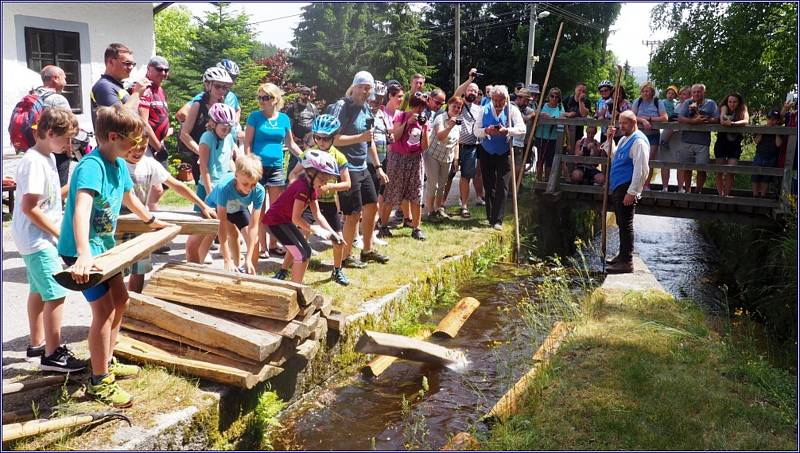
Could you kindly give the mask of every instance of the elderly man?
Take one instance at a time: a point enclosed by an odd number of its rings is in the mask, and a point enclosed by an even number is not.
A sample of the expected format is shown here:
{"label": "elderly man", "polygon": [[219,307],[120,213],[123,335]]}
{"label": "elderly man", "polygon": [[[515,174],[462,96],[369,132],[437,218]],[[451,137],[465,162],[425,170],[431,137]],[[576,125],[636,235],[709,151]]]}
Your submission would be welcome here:
{"label": "elderly man", "polygon": [[479,157],[482,172],[484,189],[486,196],[486,215],[490,225],[497,230],[501,230],[504,213],[505,198],[511,171],[509,156],[509,139],[515,137],[525,137],[526,127],[521,114],[516,105],[510,104],[507,87],[503,85],[495,85],[491,92],[491,104],[485,106],[478,112],[473,130],[474,134],[481,142]]}
{"label": "elderly man", "polygon": [[623,111],[619,117],[619,126],[623,134],[616,148],[612,139],[616,131],[616,127],[609,127],[607,131],[608,137],[605,143],[607,152],[613,152],[609,178],[609,188],[614,210],[619,228],[619,251],[617,256],[607,262],[610,266],[606,269],[609,274],[618,273],[633,273],[633,265],[632,261],[634,244],[633,223],[636,202],[640,198],[649,170],[648,160],[649,152],[649,142],[645,134],[638,130],[636,115],[631,111]]}
{"label": "elderly man", "polygon": [[[705,84],[694,84],[691,88],[691,100],[688,100],[679,106],[678,123],[695,125],[714,124],[719,123],[719,109],[716,103],[710,99],[705,99]],[[682,146],[678,154],[678,161],[699,164],[708,164],[710,159],[709,151],[711,139],[711,132],[683,131],[681,135]],[[679,192],[683,192],[684,184],[690,188],[692,171],[678,171],[678,180]],[[696,182],[697,193],[701,193],[706,179],[706,172],[698,171]]]}
{"label": "elderly man", "polygon": [[135,82],[132,87],[132,94],[129,95],[123,84],[123,80],[127,79],[136,65],[132,50],[123,44],[117,43],[111,43],[104,52],[105,72],[93,86],[90,94],[91,104],[91,118],[94,127],[96,120],[96,111],[98,107],[115,105],[121,103],[135,111],[138,107],[141,95],[152,83],[146,78]]}

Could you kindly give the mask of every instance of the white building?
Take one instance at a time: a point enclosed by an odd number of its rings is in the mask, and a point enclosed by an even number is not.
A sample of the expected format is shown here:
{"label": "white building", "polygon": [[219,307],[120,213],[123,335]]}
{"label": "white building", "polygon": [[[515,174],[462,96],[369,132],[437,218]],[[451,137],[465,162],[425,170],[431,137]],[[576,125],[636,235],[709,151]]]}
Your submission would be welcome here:
{"label": "white building", "polygon": [[15,104],[32,88],[41,85],[39,71],[45,65],[54,64],[65,70],[68,84],[63,93],[78,116],[81,127],[87,130],[92,130],[89,94],[92,86],[105,71],[103,56],[107,45],[114,42],[123,43],[133,50],[137,65],[132,77],[143,75],[147,62],[155,53],[154,23],[153,19],[154,3],[47,3],[41,2],[19,3],[3,3],[2,5],[3,27],[2,105],[3,150],[5,155],[11,148],[6,130]]}

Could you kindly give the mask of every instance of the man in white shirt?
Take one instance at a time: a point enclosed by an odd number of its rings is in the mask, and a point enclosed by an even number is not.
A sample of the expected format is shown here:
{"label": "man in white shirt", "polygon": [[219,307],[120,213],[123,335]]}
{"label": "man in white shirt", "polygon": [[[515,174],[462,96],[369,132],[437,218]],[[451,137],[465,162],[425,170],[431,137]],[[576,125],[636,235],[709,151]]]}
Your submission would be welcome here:
{"label": "man in white shirt", "polygon": [[649,154],[649,143],[647,138],[637,127],[637,120],[635,115],[631,110],[620,113],[619,120],[619,127],[624,135],[615,147],[612,139],[617,127],[609,127],[607,131],[609,139],[605,141],[606,150],[612,152],[612,161],[609,173],[609,188],[619,230],[619,254],[608,262],[607,273],[611,274],[620,273],[633,273],[632,257],[634,244],[633,223],[636,202],[640,197],[649,172],[648,158]]}

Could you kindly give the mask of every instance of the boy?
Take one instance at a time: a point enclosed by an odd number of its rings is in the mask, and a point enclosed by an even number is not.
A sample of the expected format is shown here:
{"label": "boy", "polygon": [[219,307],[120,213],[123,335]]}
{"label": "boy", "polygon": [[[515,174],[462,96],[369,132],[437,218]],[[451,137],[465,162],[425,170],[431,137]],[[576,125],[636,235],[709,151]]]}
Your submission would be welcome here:
{"label": "boy", "polygon": [[[258,257],[257,253],[258,245],[257,239],[258,223],[261,219],[261,208],[264,204],[266,191],[259,181],[262,175],[261,159],[251,153],[237,157],[235,164],[236,172],[223,177],[206,199],[208,206],[215,209],[219,223],[218,236],[223,256],[225,270],[255,274]],[[207,254],[213,239],[213,235],[206,235],[201,241],[197,250],[190,250],[187,243],[187,261],[200,263]],[[239,230],[244,235],[247,248],[245,263],[240,268]],[[252,203],[252,215],[249,207]]]}
{"label": "boy", "polygon": [[86,368],[86,361],[78,360],[61,342],[60,334],[64,300],[68,291],[56,283],[52,275],[62,270],[56,246],[59,236],[62,216],[60,182],[53,151],[59,151],[70,144],[71,138],[78,132],[78,121],[71,111],[64,108],[52,107],[44,110],[39,119],[35,133],[36,144],[25,153],[18,166],[16,176],[17,187],[14,195],[21,201],[15,204],[11,226],[11,234],[24,261],[30,289],[27,304],[30,333],[30,342],[26,354],[29,360],[39,357],[41,370],[63,372],[77,372]]}
{"label": "boy", "polygon": [[[78,283],[88,282],[91,269],[96,269],[94,257],[115,246],[114,233],[122,203],[154,230],[169,225],[155,218],[131,191],[133,183],[123,158],[132,147],[139,146],[143,141],[144,122],[136,113],[120,104],[97,108],[95,131],[98,147],[80,160],[72,175],[58,246],[58,251],[65,263],[71,267],[72,278]],[[133,403],[133,397],[117,385],[116,378],[132,377],[138,374],[139,366],[120,364],[112,355],[123,315],[128,302],[128,295],[121,272],[102,283],[83,291],[92,311],[92,320],[88,337],[92,373],[87,388],[87,394],[104,403],[120,408],[130,407]]]}

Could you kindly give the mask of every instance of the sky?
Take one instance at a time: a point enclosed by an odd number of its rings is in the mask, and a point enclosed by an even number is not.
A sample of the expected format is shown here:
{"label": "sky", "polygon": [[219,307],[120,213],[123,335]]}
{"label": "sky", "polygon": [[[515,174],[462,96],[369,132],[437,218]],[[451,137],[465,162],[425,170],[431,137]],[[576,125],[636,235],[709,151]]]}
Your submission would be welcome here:
{"label": "sky", "polygon": [[[627,60],[631,66],[647,66],[649,59],[649,48],[641,42],[645,40],[663,39],[669,35],[663,30],[652,34],[649,25],[650,9],[658,3],[623,3],[619,17],[612,27],[612,33],[608,41],[608,49],[614,52],[619,58],[621,63]],[[243,8],[250,15],[259,40],[264,42],[268,42],[282,48],[288,48],[293,37],[293,31],[300,19],[299,15],[302,11],[302,7],[309,3],[259,3],[249,2],[245,4],[233,2],[233,7],[240,10]],[[176,3],[188,6],[194,14],[199,15],[215,6],[203,2],[201,3]]]}

